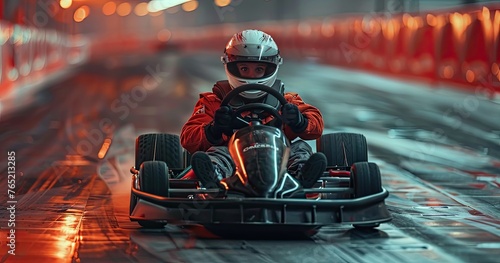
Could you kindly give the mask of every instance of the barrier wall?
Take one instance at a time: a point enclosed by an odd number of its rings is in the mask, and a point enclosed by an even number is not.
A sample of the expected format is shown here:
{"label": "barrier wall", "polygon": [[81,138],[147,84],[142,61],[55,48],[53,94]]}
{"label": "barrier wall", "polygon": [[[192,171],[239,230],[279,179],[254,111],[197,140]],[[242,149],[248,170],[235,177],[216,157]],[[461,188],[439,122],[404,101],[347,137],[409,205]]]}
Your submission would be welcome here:
{"label": "barrier wall", "polygon": [[470,6],[457,10],[415,14],[372,14],[360,16],[353,15],[303,21],[288,21],[230,25],[219,25],[173,32],[173,44],[187,50],[205,50],[210,49],[221,52],[225,44],[236,31],[249,28],[258,28],[272,35],[285,57],[312,58],[322,63],[356,69],[360,69],[405,78],[413,78],[434,83],[449,83],[456,87],[464,88],[474,92],[480,87],[491,97],[500,92],[500,43],[499,39],[500,17],[500,4],[491,4],[484,6]]}
{"label": "barrier wall", "polygon": [[71,36],[65,35],[53,30],[44,30],[12,24],[4,21],[0,21],[0,100],[12,93],[16,87],[20,87],[35,83],[45,79],[52,74],[71,65],[82,63],[87,59],[89,50],[87,40],[80,36]]}
{"label": "barrier wall", "polygon": [[282,21],[274,22],[268,21],[249,24],[225,24],[192,29],[168,31],[168,42],[159,42],[156,36],[140,37],[127,36],[92,39],[76,36],[63,35],[55,31],[28,28],[0,21],[0,99],[14,90],[16,86],[21,86],[38,81],[57,71],[86,61],[92,56],[105,56],[117,51],[143,52],[172,47],[188,50],[211,50],[222,52],[224,46],[234,33],[246,28],[258,28],[270,33],[279,45],[284,57],[311,58],[322,63],[349,68],[366,70],[397,77],[410,78],[438,83],[449,83],[475,92],[479,86],[491,96],[500,93],[500,3],[476,7],[469,6],[459,10],[455,10],[416,14],[389,14],[347,15],[340,17],[319,19]]}

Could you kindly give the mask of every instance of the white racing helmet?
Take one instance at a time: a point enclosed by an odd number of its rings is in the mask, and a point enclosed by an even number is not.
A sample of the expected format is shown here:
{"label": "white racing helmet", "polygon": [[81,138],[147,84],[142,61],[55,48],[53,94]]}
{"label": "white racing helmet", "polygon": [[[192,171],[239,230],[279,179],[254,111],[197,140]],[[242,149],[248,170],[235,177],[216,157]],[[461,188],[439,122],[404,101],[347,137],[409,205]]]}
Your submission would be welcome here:
{"label": "white racing helmet", "polygon": [[[245,84],[261,84],[272,87],[276,79],[279,66],[282,64],[282,59],[279,54],[279,50],[277,45],[269,34],[263,32],[258,30],[245,30],[235,34],[226,45],[221,61],[223,62],[228,81],[232,89],[234,89]],[[264,76],[254,79],[244,78],[240,75],[236,63],[239,62],[257,62],[267,64],[266,70]],[[265,95],[264,91],[250,90],[240,94],[247,99],[255,99]]]}

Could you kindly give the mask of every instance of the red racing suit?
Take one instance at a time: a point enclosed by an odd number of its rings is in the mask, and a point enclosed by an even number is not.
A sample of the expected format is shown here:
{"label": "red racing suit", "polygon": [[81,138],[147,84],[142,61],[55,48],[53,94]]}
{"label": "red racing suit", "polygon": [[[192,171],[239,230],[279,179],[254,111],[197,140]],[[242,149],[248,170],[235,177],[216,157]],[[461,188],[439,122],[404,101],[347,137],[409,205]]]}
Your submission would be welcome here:
{"label": "red racing suit", "polygon": [[[220,107],[221,101],[214,93],[210,92],[200,93],[200,97],[195,106],[193,113],[189,119],[184,125],[181,131],[180,138],[182,147],[192,154],[197,151],[205,151],[212,146],[216,146],[227,145],[230,137],[223,134],[221,139],[215,145],[209,142],[205,135],[205,126],[210,125],[213,120],[215,112]],[[305,130],[300,133],[293,132],[291,128],[284,124],[284,131],[287,138],[291,141],[298,137],[305,140],[312,140],[320,137],[324,128],[324,124],[322,116],[319,110],[315,107],[305,103],[297,93],[285,92],[284,97],[290,103],[297,105],[300,111],[308,120],[308,124]]]}

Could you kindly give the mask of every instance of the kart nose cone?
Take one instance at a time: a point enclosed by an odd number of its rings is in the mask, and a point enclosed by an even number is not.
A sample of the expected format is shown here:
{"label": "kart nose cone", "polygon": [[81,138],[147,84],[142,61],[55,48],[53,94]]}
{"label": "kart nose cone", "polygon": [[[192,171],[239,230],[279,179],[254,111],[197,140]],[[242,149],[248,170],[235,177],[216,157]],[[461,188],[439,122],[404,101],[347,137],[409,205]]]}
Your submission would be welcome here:
{"label": "kart nose cone", "polygon": [[231,155],[236,164],[237,170],[236,174],[239,178],[242,184],[257,196],[270,196],[274,191],[286,171],[286,166],[290,152],[289,143],[282,131],[276,128],[267,126],[250,126],[240,130],[235,134],[230,142],[229,147]]}

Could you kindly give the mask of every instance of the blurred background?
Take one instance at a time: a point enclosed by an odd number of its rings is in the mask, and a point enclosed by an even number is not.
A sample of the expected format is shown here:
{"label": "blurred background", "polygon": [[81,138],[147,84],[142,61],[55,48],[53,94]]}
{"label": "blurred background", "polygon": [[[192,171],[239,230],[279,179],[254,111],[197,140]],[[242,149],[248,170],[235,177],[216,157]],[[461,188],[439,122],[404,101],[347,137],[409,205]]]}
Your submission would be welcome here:
{"label": "blurred background", "polygon": [[[497,262],[500,255],[500,1],[470,0],[64,0],[1,0],[0,5],[0,145],[3,152],[0,159],[0,205],[15,203],[15,210],[0,209],[0,235],[14,238],[0,239],[0,262],[370,262],[442,262]],[[272,35],[284,59],[278,73],[288,91],[298,92],[304,100],[320,108],[325,122],[325,133],[340,132],[362,133],[367,139],[370,161],[379,164],[384,187],[391,193],[385,201],[394,219],[372,231],[359,231],[345,225],[323,227],[315,236],[304,240],[284,240],[208,239],[202,233],[171,225],[159,230],[144,229],[129,220],[130,168],[134,163],[136,136],[146,133],[179,133],[183,124],[191,115],[200,93],[210,91],[215,81],[227,78],[220,59],[227,41],[238,31],[249,28],[260,29]],[[15,195],[7,195],[9,175],[15,165]],[[15,153],[15,164],[9,162],[5,152]]]}
{"label": "blurred background", "polygon": [[328,64],[438,82],[449,81],[461,84],[486,86],[491,93],[498,91],[500,74],[498,62],[500,57],[498,38],[500,18],[497,1],[463,0],[409,0],[339,1],[319,0],[313,1],[291,0],[221,0],[191,1],[157,0],[150,1],[58,0],[4,0],[0,10],[0,37],[1,49],[0,80],[1,96],[11,92],[13,87],[40,80],[40,76],[94,58],[122,52],[144,53],[175,49],[213,51],[221,52],[227,39],[238,30],[250,27],[257,27],[273,35],[285,57],[308,58]]}

